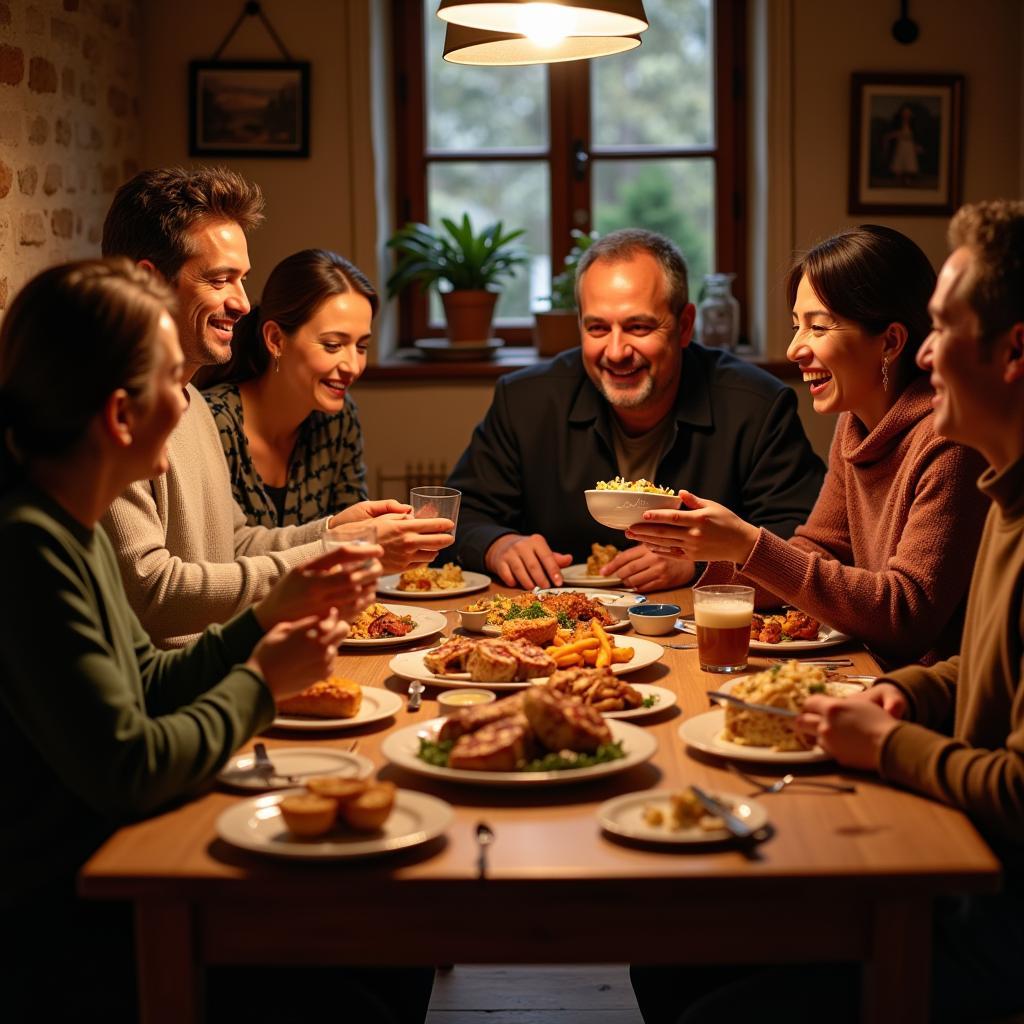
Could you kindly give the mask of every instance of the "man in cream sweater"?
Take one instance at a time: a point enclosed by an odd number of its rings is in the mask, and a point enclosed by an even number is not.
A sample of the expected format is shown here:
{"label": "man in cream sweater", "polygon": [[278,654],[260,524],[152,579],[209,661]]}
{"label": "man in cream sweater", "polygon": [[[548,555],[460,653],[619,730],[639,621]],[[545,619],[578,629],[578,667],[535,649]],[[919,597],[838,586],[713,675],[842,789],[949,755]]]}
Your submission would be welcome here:
{"label": "man in cream sweater", "polygon": [[325,519],[279,530],[249,525],[233,498],[229,473],[214,419],[199,391],[188,382],[200,367],[229,360],[234,323],[251,309],[243,284],[250,268],[245,234],[263,220],[263,197],[258,187],[228,169],[204,167],[188,170],[177,168],[142,172],[119,188],[104,224],[103,255],[124,255],[160,274],[175,289],[178,305],[175,317],[185,358],[182,383],[189,406],[168,442],[169,471],[159,478],[135,484],[113,504],[103,524],[115,547],[130,602],[156,645],[181,647],[212,622],[223,622],[262,597],[284,571],[322,552],[321,540],[328,529],[343,540],[345,524],[382,516],[389,535],[379,537],[385,549],[385,567],[393,570],[428,561],[451,540],[448,521],[404,521],[409,507],[390,501],[363,502]]}

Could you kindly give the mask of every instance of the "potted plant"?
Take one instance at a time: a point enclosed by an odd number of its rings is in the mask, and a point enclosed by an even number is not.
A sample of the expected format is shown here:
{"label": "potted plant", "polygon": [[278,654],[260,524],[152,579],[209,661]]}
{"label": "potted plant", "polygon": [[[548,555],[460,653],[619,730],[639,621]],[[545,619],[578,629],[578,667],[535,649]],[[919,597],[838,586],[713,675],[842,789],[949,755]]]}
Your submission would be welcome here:
{"label": "potted plant", "polygon": [[552,278],[552,289],[549,298],[551,308],[547,311],[535,311],[535,342],[539,355],[550,356],[579,344],[578,314],[576,308],[575,288],[578,263],[583,254],[598,237],[596,232],[586,233],[575,228],[571,233],[573,245],[565,259],[562,270]]}
{"label": "potted plant", "polygon": [[415,281],[423,288],[435,287],[440,293],[445,312],[448,339],[454,344],[469,342],[478,343],[489,339],[498,292],[492,287],[513,274],[517,267],[528,263],[527,251],[512,243],[525,233],[522,229],[506,232],[501,220],[486,226],[478,233],[474,231],[468,214],[463,214],[461,224],[442,217],[443,232],[422,223],[408,223],[387,241],[387,245],[398,254],[397,266],[386,282],[390,298]]}

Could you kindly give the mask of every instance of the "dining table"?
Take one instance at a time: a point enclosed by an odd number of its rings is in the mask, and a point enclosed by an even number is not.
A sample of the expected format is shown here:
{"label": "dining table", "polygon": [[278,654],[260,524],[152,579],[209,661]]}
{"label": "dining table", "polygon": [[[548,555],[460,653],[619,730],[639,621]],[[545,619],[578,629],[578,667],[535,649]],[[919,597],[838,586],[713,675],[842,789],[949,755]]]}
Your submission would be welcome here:
{"label": "dining table", "polygon": [[[717,690],[724,677],[701,671],[698,656],[690,634],[678,632],[648,639],[664,647],[660,660],[625,677],[671,690],[677,703],[633,722],[658,742],[653,757],[622,772],[572,784],[541,786],[468,785],[419,775],[389,762],[380,747],[393,730],[426,723],[438,714],[438,689],[428,683],[419,710],[407,710],[408,680],[392,674],[388,662],[411,645],[342,647],[335,671],[367,688],[381,687],[403,698],[393,718],[339,731],[295,732],[272,728],[259,738],[272,758],[290,745],[342,751],[358,740],[358,752],[372,761],[379,779],[446,800],[454,812],[446,833],[429,842],[375,857],[323,861],[264,856],[218,838],[218,818],[250,796],[216,784],[159,814],[118,829],[79,872],[79,892],[88,899],[130,901],[134,906],[141,1019],[147,1024],[192,1024],[203,1017],[204,970],[214,965],[631,964],[655,965],[859,963],[862,967],[861,1020],[913,1024],[927,1020],[933,904],[943,895],[997,890],[1001,865],[965,815],[953,808],[827,761],[790,767],[747,763],[743,769],[770,782],[788,771],[798,778],[853,783],[855,792],[833,792],[795,784],[764,795],[729,770],[728,759],[688,747],[679,726],[709,710],[708,690]],[[693,784],[713,793],[752,796],[767,812],[769,826],[758,842],[652,843],[619,838],[602,829],[597,810],[609,799],[636,792],[681,791]],[[880,668],[869,653],[853,641],[812,654],[849,657],[851,673],[877,675]],[[400,603],[446,612],[446,634],[461,631],[454,610],[475,598],[440,595]],[[685,588],[647,597],[692,611],[691,591]],[[477,829],[482,822],[493,836],[481,871]],[[751,672],[770,664],[759,650],[750,657]],[[628,628],[617,640],[627,646],[634,635]],[[512,590],[493,583],[484,594]]]}

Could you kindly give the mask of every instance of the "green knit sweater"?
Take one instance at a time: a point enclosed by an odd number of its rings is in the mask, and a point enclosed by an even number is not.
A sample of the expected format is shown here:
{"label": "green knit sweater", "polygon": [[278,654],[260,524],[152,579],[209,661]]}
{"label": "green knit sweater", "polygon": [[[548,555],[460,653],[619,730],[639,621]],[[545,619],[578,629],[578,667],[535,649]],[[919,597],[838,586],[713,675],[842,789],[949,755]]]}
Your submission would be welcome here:
{"label": "green knit sweater", "polygon": [[0,762],[4,800],[0,823],[0,908],[24,901],[38,887],[67,879],[120,823],[148,814],[192,790],[217,772],[236,748],[272,720],[275,703],[260,676],[240,665],[263,633],[253,613],[247,610],[223,626],[212,625],[191,648],[167,653],[154,647],[128,604],[113,548],[102,528],[86,529],[43,492],[25,485],[0,500],[0,561],[4,578],[0,588]]}

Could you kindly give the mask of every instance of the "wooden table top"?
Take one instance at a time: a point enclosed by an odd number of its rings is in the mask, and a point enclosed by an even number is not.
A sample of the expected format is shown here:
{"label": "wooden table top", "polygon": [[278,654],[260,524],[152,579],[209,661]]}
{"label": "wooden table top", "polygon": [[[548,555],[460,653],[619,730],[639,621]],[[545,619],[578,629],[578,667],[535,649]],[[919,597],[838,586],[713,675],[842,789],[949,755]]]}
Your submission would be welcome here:
{"label": "wooden table top", "polygon": [[[727,888],[733,896],[769,889],[773,895],[871,888],[925,893],[995,887],[999,864],[963,814],[922,797],[892,788],[871,776],[841,771],[833,764],[811,765],[793,772],[856,782],[857,793],[849,795],[791,788],[762,799],[776,833],[749,854],[735,848],[639,847],[612,840],[598,828],[596,809],[609,798],[637,790],[679,788],[693,782],[714,790],[751,794],[753,789],[727,770],[724,762],[687,750],[677,732],[684,719],[709,709],[705,690],[717,688],[723,677],[700,672],[696,650],[665,650],[662,661],[629,675],[629,681],[653,683],[676,691],[678,706],[634,723],[655,734],[659,748],[650,762],[604,780],[525,791],[439,783],[388,765],[380,752],[381,741],[393,729],[435,717],[437,691],[428,686],[421,711],[346,731],[290,733],[271,731],[265,738],[269,750],[287,745],[343,747],[357,737],[359,752],[373,760],[381,778],[446,799],[456,814],[446,837],[426,846],[370,860],[319,863],[284,861],[238,850],[217,838],[215,821],[224,810],[247,796],[213,788],[179,807],[118,831],[83,868],[80,883],[83,894],[99,898],[272,896],[278,900],[324,894],[326,876],[343,876],[345,886],[375,889],[463,886],[476,878],[475,824],[486,820],[497,836],[489,854],[489,881],[539,887],[597,884],[616,898],[656,898],[659,889],[675,897]],[[366,686],[382,686],[404,695],[408,683],[388,672],[389,659],[404,647],[342,652],[337,669]],[[868,654],[851,645],[821,652],[852,657],[857,673],[878,671]],[[428,608],[450,608],[471,599],[447,599],[409,602]],[[659,596],[693,608],[688,590]],[[752,774],[769,777],[774,770],[748,764]],[[752,668],[764,667],[764,659],[751,658]]]}

